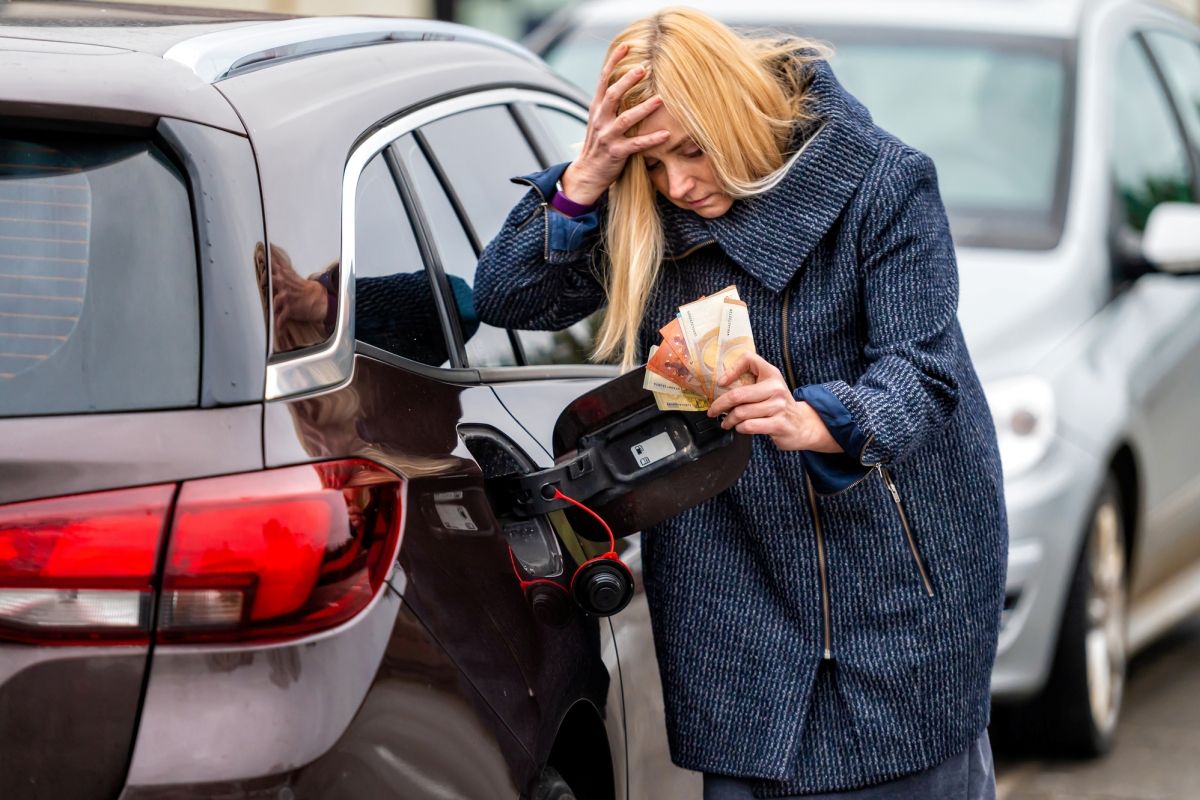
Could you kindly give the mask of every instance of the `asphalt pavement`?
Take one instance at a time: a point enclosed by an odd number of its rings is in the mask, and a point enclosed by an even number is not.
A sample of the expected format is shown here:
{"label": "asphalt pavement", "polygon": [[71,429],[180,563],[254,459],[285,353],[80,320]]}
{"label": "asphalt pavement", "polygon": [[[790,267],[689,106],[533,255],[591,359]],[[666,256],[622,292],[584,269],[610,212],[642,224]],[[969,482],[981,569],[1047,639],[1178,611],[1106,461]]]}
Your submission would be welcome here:
{"label": "asphalt pavement", "polygon": [[1193,620],[1136,657],[1130,665],[1123,711],[1115,747],[1105,758],[1087,762],[1044,760],[996,754],[998,800],[1200,800],[1200,619]]}

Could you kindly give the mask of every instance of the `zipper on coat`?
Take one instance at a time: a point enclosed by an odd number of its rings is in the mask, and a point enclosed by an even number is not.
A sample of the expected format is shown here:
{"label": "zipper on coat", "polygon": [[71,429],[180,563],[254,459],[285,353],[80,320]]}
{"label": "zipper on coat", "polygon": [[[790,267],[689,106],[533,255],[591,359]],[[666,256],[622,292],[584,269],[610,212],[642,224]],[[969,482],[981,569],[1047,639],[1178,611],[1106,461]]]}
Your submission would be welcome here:
{"label": "zipper on coat", "polygon": [[[831,608],[824,535],[814,488],[810,477],[806,472],[805,477],[807,495],[813,519],[817,546],[819,579],[820,583],[823,627],[823,659],[828,660],[832,659]],[[791,286],[785,287],[782,299],[782,310],[781,327],[783,356],[787,382],[790,390],[795,391],[796,381],[791,360],[788,335],[790,298]]]}
{"label": "zipper on coat", "polygon": [[808,498],[814,522],[818,557],[818,569],[821,592],[823,628],[824,660],[832,659],[831,613],[825,547],[823,531],[815,494],[811,480],[807,474],[805,478]]}
{"label": "zipper on coat", "polygon": [[518,178],[517,182],[527,185],[533,189],[538,195],[541,201],[538,207],[517,224],[516,229],[521,230],[533,219],[539,209],[543,215],[543,232],[544,230],[543,255],[544,261],[548,262],[550,258],[549,249],[549,221],[547,217],[549,213],[549,203],[543,192],[535,183]]}
{"label": "zipper on coat", "polygon": [[918,549],[897,488],[889,473],[885,467],[880,466],[879,470],[886,487],[891,495],[896,508],[915,564],[928,596],[933,597],[934,591],[924,563]]}

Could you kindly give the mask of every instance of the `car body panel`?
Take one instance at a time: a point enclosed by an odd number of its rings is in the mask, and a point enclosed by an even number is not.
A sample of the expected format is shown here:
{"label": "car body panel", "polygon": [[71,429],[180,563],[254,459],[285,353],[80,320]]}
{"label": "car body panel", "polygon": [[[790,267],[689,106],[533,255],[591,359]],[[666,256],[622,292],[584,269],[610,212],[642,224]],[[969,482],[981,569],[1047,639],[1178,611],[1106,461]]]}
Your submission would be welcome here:
{"label": "car body panel", "polygon": [[[207,659],[213,666],[195,675],[202,683],[194,698],[216,704],[210,711],[192,705],[193,721],[201,730],[222,732],[249,748],[249,754],[232,753],[218,741],[201,740],[203,760],[181,746],[198,743],[191,733],[137,763],[122,800],[164,800],[183,797],[277,796],[282,791],[299,798],[429,797],[515,798],[534,770],[528,755],[394,591],[387,590],[371,611],[370,630],[351,637],[367,651],[355,653],[351,643],[328,642],[324,657],[309,655],[310,646],[274,648],[249,652],[240,656],[213,652]],[[238,696],[247,697],[241,687],[252,676],[258,687],[248,701],[274,723],[291,722],[295,728],[268,728],[246,724],[246,708],[232,705],[226,696],[209,694],[223,683]],[[255,766],[252,778],[214,782],[215,775],[228,774],[231,763],[214,760],[225,755],[244,770]],[[324,745],[302,769],[282,771],[295,754]],[[171,677],[178,680],[205,662],[191,655],[177,662],[184,671]],[[334,690],[334,699],[300,693],[316,684]],[[167,783],[138,786],[137,779],[157,774]],[[265,763],[269,755],[282,756],[286,762]],[[326,729],[312,727],[315,722],[329,723]],[[164,711],[173,708],[169,697]]]}
{"label": "car body panel", "polygon": [[262,401],[264,393],[267,346],[267,280],[262,210],[254,154],[247,139],[215,128],[164,117],[156,128],[186,169],[191,190],[203,295],[201,328],[204,339],[202,350],[200,405],[205,407]]}
{"label": "car body panel", "polygon": [[5,744],[0,750],[0,795],[15,800],[49,797],[64,800],[80,800],[117,795],[123,784],[136,723],[146,663],[147,646],[42,648],[0,644],[0,732]]}
{"label": "car body panel", "polygon": [[260,442],[262,419],[261,405],[251,405],[203,411],[197,409],[0,419],[0,501],[5,503],[50,496],[167,482],[263,468]]}
{"label": "car body panel", "polygon": [[[244,128],[234,111],[213,87],[202,82],[191,73],[176,65],[165,66],[162,59],[148,54],[115,50],[105,55],[35,51],[26,48],[22,40],[3,37],[0,41],[0,71],[6,78],[0,92],[0,114],[41,119],[77,120],[102,124],[151,126],[161,117],[172,117],[205,124],[235,133],[244,133]],[[12,36],[0,15],[0,37]]]}
{"label": "car body panel", "polygon": [[[608,701],[610,676],[601,659],[598,622],[579,613],[562,629],[539,624],[522,594],[503,534],[484,493],[484,473],[456,431],[465,426],[480,426],[496,432],[522,454],[537,447],[506,411],[489,387],[456,385],[407,371],[396,364],[358,355],[350,385],[318,395],[268,404],[265,440],[269,466],[341,455],[365,456],[403,475],[408,481],[406,521],[394,587],[450,659],[521,744],[540,763],[549,755],[557,722],[577,699],[586,699],[602,710]],[[455,506],[449,519],[438,506]]]}
{"label": "car body panel", "polygon": [[1068,254],[1060,252],[1036,253],[971,248],[960,250],[958,256],[960,288],[959,315],[971,355],[982,380],[1022,373],[1035,369],[1082,324],[1093,315],[1100,299],[1107,291],[1107,265],[1096,260],[1093,269],[1082,271],[1074,268]]}
{"label": "car body panel", "polygon": [[293,771],[314,760],[332,746],[354,717],[374,679],[400,606],[397,596],[383,591],[369,609],[342,627],[298,642],[279,645],[236,647],[157,646],[153,652],[145,700],[128,777],[131,786],[225,782],[255,778]]}

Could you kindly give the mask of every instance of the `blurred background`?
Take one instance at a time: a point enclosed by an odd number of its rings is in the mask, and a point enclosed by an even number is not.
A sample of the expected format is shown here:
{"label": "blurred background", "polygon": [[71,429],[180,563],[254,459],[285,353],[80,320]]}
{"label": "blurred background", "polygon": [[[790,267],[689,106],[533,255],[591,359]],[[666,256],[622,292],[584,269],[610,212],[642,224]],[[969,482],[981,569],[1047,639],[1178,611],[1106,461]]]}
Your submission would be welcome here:
{"label": "blurred background", "polygon": [[[483,28],[513,38],[521,38],[555,12],[579,4],[578,0],[242,0],[197,0],[193,2],[171,2],[167,0],[129,0],[134,3],[149,5],[180,5],[198,7],[223,8],[303,15],[339,15],[350,14],[411,16],[455,21]],[[1200,0],[1163,0],[1194,17],[1200,17]]]}
{"label": "blurred background", "polygon": [[[885,127],[934,156],[958,248],[964,293],[959,315],[988,393],[1001,442],[1013,537],[1004,623],[993,689],[1000,798],[1139,800],[1200,797],[1200,529],[1200,470],[1193,455],[1200,440],[1200,192],[1200,37],[1169,21],[1081,48],[1089,12],[1105,4],[1076,0],[991,3],[991,17],[965,10],[971,3],[892,2],[884,14],[864,15],[865,3],[804,2],[695,3],[731,24],[809,34],[834,44],[837,75]],[[625,23],[650,11],[654,4],[604,0],[191,0],[180,5],[306,15],[400,15],[456,21],[523,41],[579,87],[592,87],[604,48]],[[1161,6],[1200,22],[1200,0],[1162,0]]]}

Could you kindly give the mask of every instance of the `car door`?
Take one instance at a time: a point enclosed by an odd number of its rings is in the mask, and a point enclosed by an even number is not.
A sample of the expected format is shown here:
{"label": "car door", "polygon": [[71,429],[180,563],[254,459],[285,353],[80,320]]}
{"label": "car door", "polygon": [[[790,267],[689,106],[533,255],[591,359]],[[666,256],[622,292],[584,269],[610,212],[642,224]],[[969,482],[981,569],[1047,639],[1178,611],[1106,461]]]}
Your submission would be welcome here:
{"label": "car door", "polygon": [[[1200,277],[1150,272],[1134,279],[1121,301],[1132,322],[1130,344],[1137,353],[1129,359],[1130,390],[1135,416],[1131,424],[1141,445],[1140,460],[1144,535],[1137,545],[1133,593],[1136,599],[1200,562],[1200,536],[1196,536],[1200,512],[1200,470],[1195,459],[1193,437],[1200,418]],[[1189,71],[1200,68],[1200,58],[1194,54],[1195,43],[1175,38],[1173,34],[1130,35],[1120,46],[1114,70],[1112,174],[1118,241],[1138,241],[1156,204],[1168,201],[1194,203],[1200,200],[1195,142],[1188,142],[1187,130],[1194,136],[1199,128],[1196,81]],[[1174,98],[1162,81],[1163,74],[1177,76]]]}
{"label": "car door", "polygon": [[[586,110],[559,97],[529,92],[508,109],[494,108],[428,126],[424,133],[435,158],[460,165],[447,171],[447,181],[464,208],[478,250],[488,243],[527,188],[512,184],[508,179],[575,157],[586,130]],[[641,575],[640,536],[630,536],[617,541],[618,552],[635,576],[636,594],[627,608],[610,619],[621,666],[624,691],[626,746],[628,762],[628,797],[685,796],[700,791],[695,775],[671,765],[666,739],[662,696]],[[515,331],[521,364],[516,367],[487,366],[480,370],[505,406],[548,453],[553,452],[553,430],[562,410],[578,397],[617,375],[615,367],[588,362],[599,319],[595,314],[561,332]],[[486,124],[490,139],[516,141],[522,132],[530,139],[522,157],[505,159],[481,150],[471,132]],[[474,262],[468,268],[473,279]]]}
{"label": "car door", "polygon": [[[268,403],[264,434],[267,465],[356,456],[381,463],[407,478],[402,543],[390,584],[403,603],[366,703],[329,755],[307,771],[301,784],[328,797],[335,785],[342,796],[424,796],[429,786],[451,787],[463,797],[513,797],[529,788],[550,747],[566,703],[583,698],[605,715],[609,689],[596,620],[574,615],[556,627],[541,622],[522,591],[518,569],[553,571],[553,559],[530,557],[528,541],[521,559],[510,556],[508,534],[490,509],[483,483],[495,471],[533,468],[527,453],[539,448],[480,379],[475,364],[515,364],[515,352],[506,331],[481,326],[467,339],[457,325],[469,325],[452,306],[463,290],[446,264],[470,244],[414,134],[408,132],[374,152],[350,158],[363,161],[356,179],[348,255],[352,259],[355,354],[351,381],[330,392]],[[395,714],[395,698],[419,696],[413,716]],[[413,727],[414,718],[440,720],[437,733]],[[367,760],[376,768],[338,769]],[[473,768],[464,771],[461,759],[469,755]]]}

